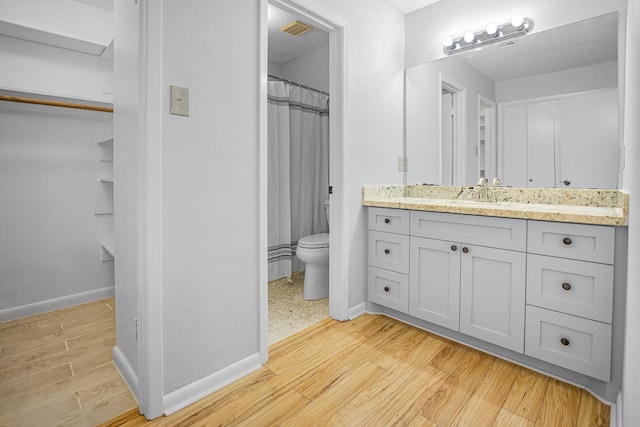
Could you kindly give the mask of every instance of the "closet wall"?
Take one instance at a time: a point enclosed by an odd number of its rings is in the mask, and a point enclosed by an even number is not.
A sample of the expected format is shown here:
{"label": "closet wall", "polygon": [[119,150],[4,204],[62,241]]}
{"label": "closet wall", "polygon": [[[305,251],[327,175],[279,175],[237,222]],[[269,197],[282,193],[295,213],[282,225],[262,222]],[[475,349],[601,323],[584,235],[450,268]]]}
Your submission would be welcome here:
{"label": "closet wall", "polygon": [[[101,243],[112,236],[113,222],[112,190],[113,168],[109,158],[109,146],[97,144],[112,135],[112,114],[108,113],[0,101],[0,257],[0,322],[113,295],[114,263],[102,248]],[[98,102],[108,104],[112,102],[112,61],[96,56],[12,38],[0,36],[0,63],[11,64],[0,77],[0,94],[83,103]]]}

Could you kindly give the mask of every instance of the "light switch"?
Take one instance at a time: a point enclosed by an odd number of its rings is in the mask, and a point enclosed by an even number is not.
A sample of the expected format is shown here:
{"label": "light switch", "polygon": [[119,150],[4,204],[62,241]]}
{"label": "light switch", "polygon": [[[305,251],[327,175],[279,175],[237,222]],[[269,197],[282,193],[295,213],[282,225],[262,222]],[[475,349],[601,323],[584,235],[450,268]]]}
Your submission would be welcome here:
{"label": "light switch", "polygon": [[170,113],[176,115],[189,116],[189,89],[175,86],[170,86]]}

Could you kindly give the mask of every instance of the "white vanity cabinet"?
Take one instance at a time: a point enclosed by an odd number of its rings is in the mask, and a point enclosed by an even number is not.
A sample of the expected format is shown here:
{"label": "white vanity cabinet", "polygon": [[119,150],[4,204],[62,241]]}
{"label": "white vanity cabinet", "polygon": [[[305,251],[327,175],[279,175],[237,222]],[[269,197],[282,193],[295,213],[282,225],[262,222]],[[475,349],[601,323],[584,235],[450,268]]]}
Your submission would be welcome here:
{"label": "white vanity cabinet", "polygon": [[526,249],[526,221],[514,219],[495,218],[428,212],[412,211],[410,225],[411,241],[409,314],[413,316],[521,353],[524,348],[524,319]]}
{"label": "white vanity cabinet", "polygon": [[[368,295],[371,302],[396,311],[397,316],[413,323],[428,322],[441,333],[475,346],[495,345],[492,351],[512,350],[506,355],[545,370],[543,361],[603,382],[618,381],[612,377],[612,359],[620,361],[620,340],[613,327],[620,324],[621,318],[613,308],[621,306],[619,289],[625,286],[621,275],[625,265],[623,250],[616,256],[616,227],[593,225],[370,207],[369,212],[369,266]],[[621,245],[625,244],[625,234],[620,232]]]}
{"label": "white vanity cabinet", "polygon": [[615,231],[613,227],[536,221],[529,221],[528,245],[526,314],[527,318],[525,354],[584,374],[605,381],[610,381],[613,294],[614,288],[614,249]]}
{"label": "white vanity cabinet", "polygon": [[368,280],[368,293],[370,301],[374,302],[404,313],[408,313],[409,291],[409,211],[394,209],[370,208],[369,213]]}

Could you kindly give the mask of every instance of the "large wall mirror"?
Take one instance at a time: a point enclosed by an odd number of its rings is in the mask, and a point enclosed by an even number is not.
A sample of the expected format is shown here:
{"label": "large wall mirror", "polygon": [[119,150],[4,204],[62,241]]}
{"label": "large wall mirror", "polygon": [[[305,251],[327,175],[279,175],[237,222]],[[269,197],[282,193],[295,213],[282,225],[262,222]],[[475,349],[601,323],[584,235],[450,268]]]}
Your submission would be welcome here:
{"label": "large wall mirror", "polygon": [[619,121],[618,58],[618,12],[613,13],[494,44],[409,68],[405,71],[406,151],[408,161],[407,184],[474,185],[482,175],[487,178],[500,177],[504,185],[518,187],[595,188],[615,188],[619,187],[621,142]]}

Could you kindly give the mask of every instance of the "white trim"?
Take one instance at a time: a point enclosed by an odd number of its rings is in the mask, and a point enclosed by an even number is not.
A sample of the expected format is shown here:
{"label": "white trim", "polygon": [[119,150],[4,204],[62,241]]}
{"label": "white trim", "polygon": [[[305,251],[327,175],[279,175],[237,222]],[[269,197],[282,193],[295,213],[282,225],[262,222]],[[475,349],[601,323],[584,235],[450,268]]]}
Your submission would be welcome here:
{"label": "white trim", "polygon": [[259,351],[261,363],[265,363],[268,359],[268,241],[268,185],[267,149],[268,121],[267,115],[268,107],[267,99],[268,63],[268,5],[267,1],[261,1],[259,7],[260,18],[259,23],[259,60],[260,78],[258,108],[259,148],[258,165],[258,207],[259,211],[258,242],[258,257],[260,261],[258,266],[259,288],[258,314],[259,318]]}
{"label": "white trim", "polygon": [[51,299],[32,303],[0,310],[0,322],[4,322],[43,313],[65,308],[114,296],[115,287],[113,286],[93,290],[74,294]]}
{"label": "white trim", "polygon": [[[330,184],[335,191],[330,197],[331,202],[330,219],[331,226],[330,237],[330,316],[338,320],[347,320],[349,309],[348,304],[349,296],[347,251],[349,246],[348,237],[342,233],[346,207],[344,190],[346,187],[344,179],[347,162],[345,156],[344,142],[348,124],[348,112],[346,107],[348,74],[347,62],[347,20],[329,11],[311,0],[267,0],[270,4],[289,12],[304,16],[311,24],[329,33],[329,53],[330,109],[331,113],[330,128]],[[261,66],[262,82],[266,82],[266,58],[261,58]],[[260,216],[260,230],[266,232],[267,221],[266,214]],[[263,333],[265,320],[260,316],[261,345],[267,337]],[[266,168],[266,155],[261,151],[260,166]],[[266,291],[260,290],[261,305],[266,302]],[[266,140],[266,129],[261,128],[261,143]],[[263,256],[260,262],[266,264],[259,269],[266,268],[267,257]],[[261,278],[260,288],[266,288],[267,282]],[[261,188],[261,197],[266,198],[266,188]],[[259,107],[266,110],[266,102]],[[261,38],[266,36],[261,33]]]}
{"label": "white trim", "polygon": [[617,395],[615,404],[612,404],[610,414],[610,425],[614,427],[622,427],[622,423],[623,417],[622,418],[623,404],[623,393],[621,390]]}
{"label": "white trim", "polygon": [[136,400],[139,392],[139,380],[131,366],[126,359],[120,350],[116,345],[112,350],[112,354],[113,364],[120,374],[129,388],[132,394]]}
{"label": "white trim", "polygon": [[148,0],[141,2],[140,17],[140,96],[139,100],[138,171],[138,235],[139,336],[138,368],[139,382],[139,399],[140,411],[150,420],[163,414],[163,356],[162,267],[162,119],[165,92],[162,85],[162,53],[162,3]]}
{"label": "white trim", "polygon": [[366,303],[364,302],[350,308],[348,312],[348,320],[352,320],[366,313]]}
{"label": "white trim", "polygon": [[163,401],[164,414],[169,415],[199,400],[261,368],[262,363],[260,354],[256,353],[227,367],[208,376],[187,385],[164,396]]}
{"label": "white trim", "polygon": [[[467,167],[467,100],[467,87],[456,80],[440,73],[439,76],[441,89],[445,88],[449,91],[453,93],[455,114],[458,120],[454,132],[454,144],[452,156],[453,168],[453,181],[447,185],[463,185],[466,183]],[[440,175],[441,183],[445,183],[445,177],[442,141],[442,90],[438,95],[440,100],[439,103],[439,132],[440,162],[441,168]]]}

